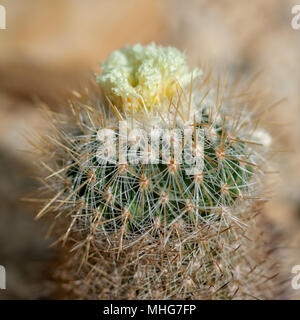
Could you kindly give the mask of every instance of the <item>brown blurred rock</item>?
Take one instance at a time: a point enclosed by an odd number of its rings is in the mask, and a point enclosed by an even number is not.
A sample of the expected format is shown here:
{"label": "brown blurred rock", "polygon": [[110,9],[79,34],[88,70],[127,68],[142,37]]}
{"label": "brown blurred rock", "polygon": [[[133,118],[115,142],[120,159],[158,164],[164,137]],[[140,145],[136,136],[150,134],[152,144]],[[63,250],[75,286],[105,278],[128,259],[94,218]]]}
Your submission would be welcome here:
{"label": "brown blurred rock", "polygon": [[42,223],[33,221],[33,207],[27,203],[20,200],[27,195],[38,186],[28,176],[30,165],[25,165],[20,154],[18,160],[15,155],[11,155],[8,149],[0,148],[0,256],[0,264],[6,268],[6,291],[0,290],[0,299],[36,299],[47,298],[52,290],[52,285],[49,284],[51,270],[49,268],[50,263],[55,256],[55,251],[48,248],[50,240],[45,241],[44,237],[47,227]]}

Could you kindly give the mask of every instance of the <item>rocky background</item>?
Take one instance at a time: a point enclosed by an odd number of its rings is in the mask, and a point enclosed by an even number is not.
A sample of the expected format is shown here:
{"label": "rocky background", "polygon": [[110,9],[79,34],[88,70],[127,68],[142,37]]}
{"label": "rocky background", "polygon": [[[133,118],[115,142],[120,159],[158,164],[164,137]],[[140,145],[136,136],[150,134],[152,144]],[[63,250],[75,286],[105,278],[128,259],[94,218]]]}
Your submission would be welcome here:
{"label": "rocky background", "polygon": [[[300,263],[300,126],[300,30],[293,30],[291,26],[291,8],[298,0],[263,0],[241,1],[225,0],[220,1],[206,0],[100,0],[46,0],[34,1],[2,0],[0,4],[7,8],[7,30],[0,30],[0,264],[5,266],[7,271],[7,291],[0,291],[0,299],[48,299],[51,295],[52,289],[50,275],[58,254],[55,248],[47,249],[52,239],[44,240],[46,227],[42,222],[33,220],[38,204],[19,200],[30,195],[38,183],[28,177],[34,175],[32,159],[27,153],[19,151],[28,147],[23,134],[29,134],[43,127],[43,121],[38,110],[41,101],[53,108],[57,107],[62,98],[74,85],[84,81],[87,73],[94,71],[100,72],[99,62],[105,59],[110,52],[127,44],[155,42],[166,45],[173,45],[186,52],[192,65],[210,64],[218,73],[228,69],[232,74],[248,78],[261,71],[259,85],[270,94],[273,102],[286,98],[270,115],[270,124],[279,144],[273,147],[279,151],[274,156],[275,164],[281,173],[277,183],[274,199],[267,205],[265,212],[282,240],[279,250],[284,273],[289,278],[292,265]],[[289,298],[299,299],[300,291],[290,290],[286,293]]]}

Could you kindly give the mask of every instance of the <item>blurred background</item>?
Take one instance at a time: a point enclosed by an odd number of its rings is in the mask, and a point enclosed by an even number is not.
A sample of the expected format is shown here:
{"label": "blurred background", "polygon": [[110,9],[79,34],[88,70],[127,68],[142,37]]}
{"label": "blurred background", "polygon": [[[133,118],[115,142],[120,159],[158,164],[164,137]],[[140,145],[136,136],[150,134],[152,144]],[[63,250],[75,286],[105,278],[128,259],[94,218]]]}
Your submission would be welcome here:
{"label": "blurred background", "polygon": [[[26,154],[17,150],[28,147],[23,135],[44,126],[36,102],[41,100],[54,109],[61,97],[76,84],[83,80],[87,72],[100,72],[99,63],[107,58],[110,52],[127,44],[156,42],[165,45],[171,45],[185,51],[191,65],[206,64],[212,65],[216,71],[228,70],[238,76],[247,77],[262,71],[261,85],[272,94],[272,102],[286,98],[277,108],[273,109],[270,118],[277,126],[278,140],[287,152],[278,152],[274,157],[281,173],[276,193],[273,200],[268,203],[265,213],[282,239],[280,247],[280,258],[288,278],[292,266],[300,263],[300,125],[300,30],[294,30],[291,25],[292,16],[291,9],[296,4],[300,4],[300,0],[291,1],[275,0],[224,0],[220,1],[206,0],[58,0],[0,0],[0,5],[6,6],[7,30],[0,30],[0,264],[7,268],[7,291],[0,291],[0,299],[48,299],[52,289],[50,281],[51,266],[57,255],[55,249],[48,249],[49,240],[44,240],[46,226],[41,222],[32,221],[36,211],[36,204],[18,201],[37,186],[28,176],[32,168],[32,159]],[[298,300],[300,292],[291,289],[287,296]]]}

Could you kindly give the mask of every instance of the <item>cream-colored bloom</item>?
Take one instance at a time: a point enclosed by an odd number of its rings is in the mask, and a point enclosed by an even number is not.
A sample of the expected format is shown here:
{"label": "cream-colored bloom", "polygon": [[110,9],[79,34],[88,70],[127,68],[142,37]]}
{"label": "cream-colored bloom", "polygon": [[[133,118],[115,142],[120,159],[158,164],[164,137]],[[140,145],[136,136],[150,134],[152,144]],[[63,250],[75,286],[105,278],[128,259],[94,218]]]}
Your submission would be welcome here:
{"label": "cream-colored bloom", "polygon": [[116,105],[121,109],[126,110],[135,110],[144,109],[149,110],[157,108],[162,102],[169,99],[177,93],[178,88],[186,86],[193,75],[193,79],[202,73],[198,68],[190,72],[187,64],[185,55],[175,48],[158,46],[154,43],[144,46],[138,44],[131,46],[127,46],[122,49],[111,54],[106,62],[102,63],[102,74],[97,76],[97,81],[101,86],[105,93],[112,101]]}

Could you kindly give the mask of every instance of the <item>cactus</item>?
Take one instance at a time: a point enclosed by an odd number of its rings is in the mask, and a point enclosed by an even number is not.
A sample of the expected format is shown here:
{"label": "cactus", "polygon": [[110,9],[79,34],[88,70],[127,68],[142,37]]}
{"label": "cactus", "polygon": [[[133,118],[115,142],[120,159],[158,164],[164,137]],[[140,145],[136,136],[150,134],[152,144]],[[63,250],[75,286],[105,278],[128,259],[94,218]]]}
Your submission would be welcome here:
{"label": "cactus", "polygon": [[264,177],[270,166],[266,158],[272,138],[259,125],[262,112],[255,103],[256,99],[244,90],[240,95],[236,93],[237,85],[228,86],[227,81],[214,80],[210,72],[197,69],[190,72],[184,55],[178,49],[151,44],[147,46],[136,45],[114,52],[102,66],[103,72],[83,92],[75,92],[70,104],[70,111],[59,115],[48,112],[52,126],[38,147],[43,156],[40,163],[50,172],[44,179],[44,193],[51,196],[38,214],[38,219],[46,214],[55,222],[53,229],[66,249],[67,260],[57,272],[74,298],[125,299],[197,299],[274,298],[276,280],[273,262],[269,254],[269,238],[263,231],[263,219],[259,216],[264,190]]}

